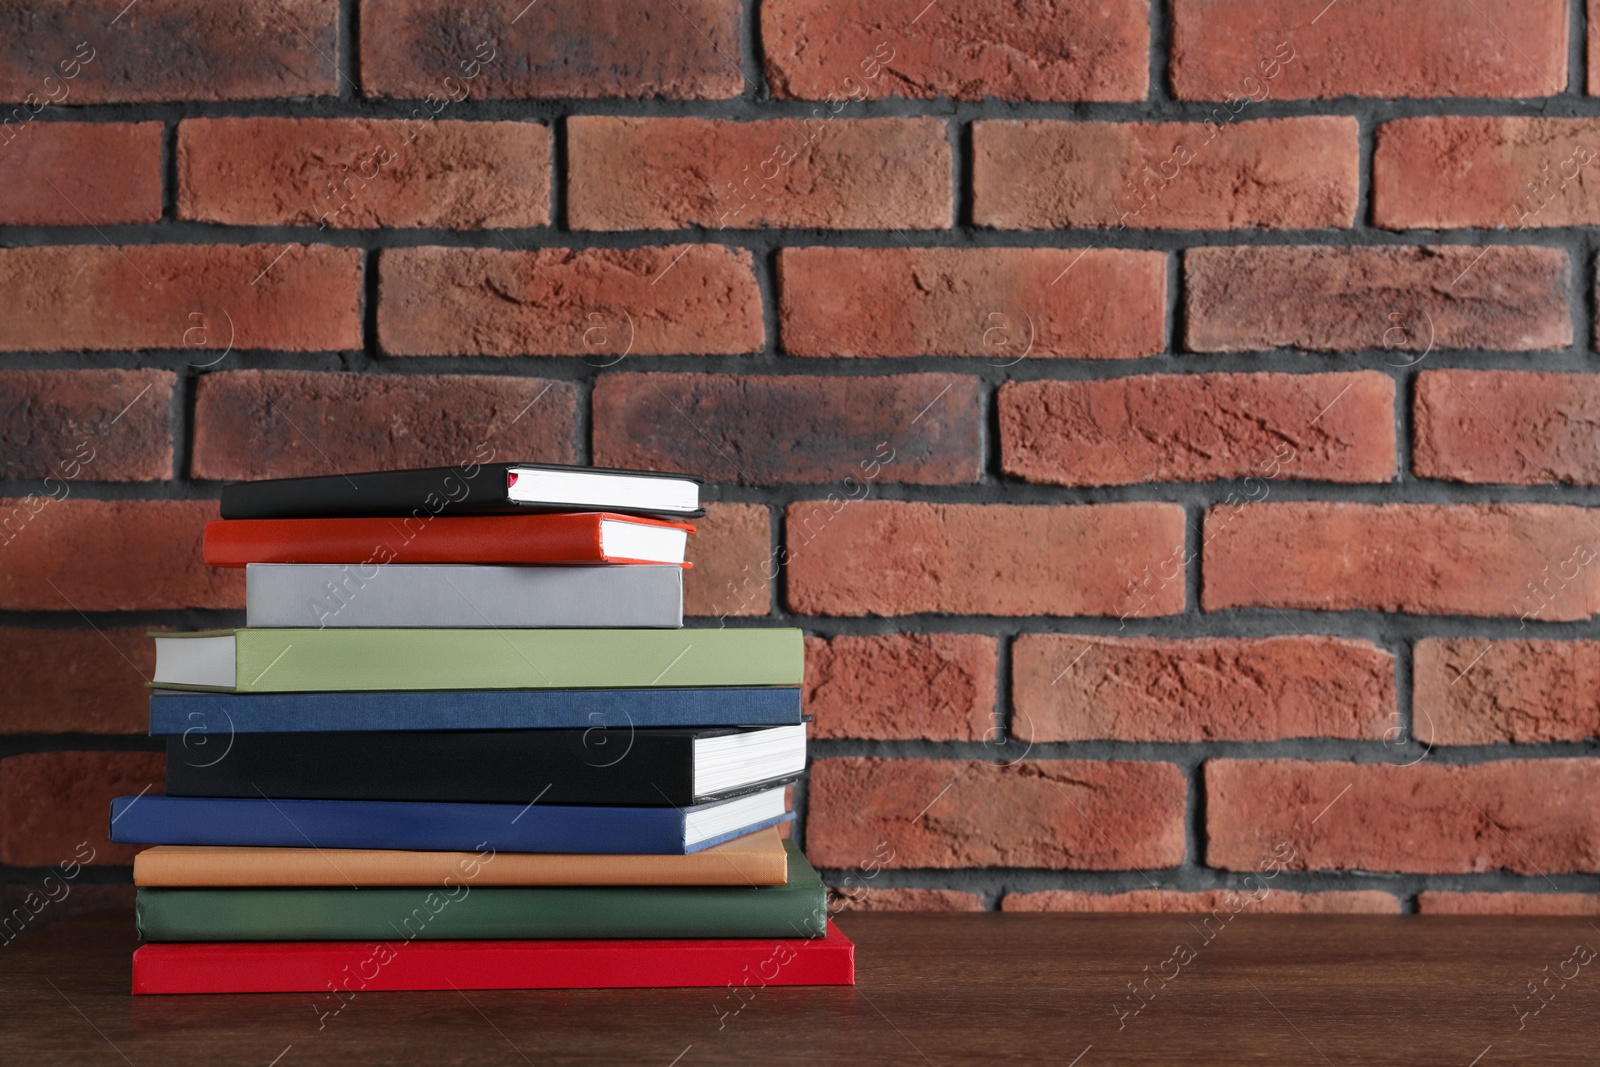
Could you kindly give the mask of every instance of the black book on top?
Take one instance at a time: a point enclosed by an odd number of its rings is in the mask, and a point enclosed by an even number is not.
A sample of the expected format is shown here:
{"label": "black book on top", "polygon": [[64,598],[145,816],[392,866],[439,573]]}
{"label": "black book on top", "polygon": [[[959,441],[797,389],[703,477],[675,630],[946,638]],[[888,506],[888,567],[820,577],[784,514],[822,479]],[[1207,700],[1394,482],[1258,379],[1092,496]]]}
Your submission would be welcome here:
{"label": "black book on top", "polygon": [[395,801],[433,801],[687,807],[796,777],[806,765],[804,724],[756,729],[671,729],[505,730],[417,732],[335,732],[210,735],[205,746],[191,746],[185,736],[167,737],[166,792],[170,796]]}
{"label": "black book on top", "polygon": [[225,484],[220,500],[223,519],[262,519],[483,514],[512,514],[533,511],[601,511],[671,518],[692,518],[705,514],[698,497],[703,478],[680,474],[517,462],[513,463],[466,463],[456,466],[267,480]]}

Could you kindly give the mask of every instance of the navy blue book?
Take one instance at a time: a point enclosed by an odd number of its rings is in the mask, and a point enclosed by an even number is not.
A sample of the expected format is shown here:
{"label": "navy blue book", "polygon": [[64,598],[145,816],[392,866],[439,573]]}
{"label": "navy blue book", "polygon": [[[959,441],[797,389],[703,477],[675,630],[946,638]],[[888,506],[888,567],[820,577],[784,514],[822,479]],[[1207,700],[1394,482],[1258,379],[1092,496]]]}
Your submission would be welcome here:
{"label": "navy blue book", "polygon": [[323,732],[328,731],[407,731],[701,727],[792,725],[803,721],[800,689],[787,687],[723,687],[719,688],[350,692],[220,693],[154,690],[149,701],[151,735],[186,735],[195,740],[206,734]]}
{"label": "navy blue book", "polygon": [[119,843],[465,851],[486,847],[505,852],[686,855],[794,818],[785,805],[785,788],[779,787],[692,807],[595,807],[470,803],[184,797],[150,794],[112,800],[110,840]]}

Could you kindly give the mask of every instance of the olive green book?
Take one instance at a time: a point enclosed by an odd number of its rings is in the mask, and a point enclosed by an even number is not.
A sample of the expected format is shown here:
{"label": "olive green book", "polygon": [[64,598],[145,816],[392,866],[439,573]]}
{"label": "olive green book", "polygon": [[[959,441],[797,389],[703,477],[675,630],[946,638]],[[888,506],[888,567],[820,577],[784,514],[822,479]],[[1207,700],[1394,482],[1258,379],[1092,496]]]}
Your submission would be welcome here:
{"label": "olive green book", "polygon": [[347,629],[243,628],[235,630],[152,634],[157,644],[155,687],[240,692],[411,691],[420,690],[689,688],[735,686],[798,686],[802,680],[804,657],[802,631],[790,628],[650,629]]}
{"label": "olive green book", "polygon": [[[311,888],[139,888],[136,907],[139,934],[144,941],[373,941],[521,939],[619,939],[816,938],[825,934],[827,911],[824,885],[793,842],[786,841],[788,884],[775,886],[539,887],[474,886],[470,865],[437,887]],[[492,855],[475,857],[479,870],[493,864]]]}

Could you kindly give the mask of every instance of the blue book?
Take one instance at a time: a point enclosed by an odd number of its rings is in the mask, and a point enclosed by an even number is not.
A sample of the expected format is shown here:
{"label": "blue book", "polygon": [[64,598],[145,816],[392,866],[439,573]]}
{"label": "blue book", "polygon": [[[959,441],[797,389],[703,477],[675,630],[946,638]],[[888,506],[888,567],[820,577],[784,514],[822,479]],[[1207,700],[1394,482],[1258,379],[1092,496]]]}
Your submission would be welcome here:
{"label": "blue book", "polygon": [[802,722],[801,689],[789,687],[720,687],[712,688],[346,692],[232,693],[153,691],[150,700],[150,735],[199,735],[212,734],[347,731],[406,731],[692,727],[793,725]]}
{"label": "blue book", "polygon": [[692,807],[606,807],[430,802],[183,797],[153,794],[113,799],[110,840],[118,843],[466,851],[487,847],[501,852],[687,855],[791,819],[782,786]]}

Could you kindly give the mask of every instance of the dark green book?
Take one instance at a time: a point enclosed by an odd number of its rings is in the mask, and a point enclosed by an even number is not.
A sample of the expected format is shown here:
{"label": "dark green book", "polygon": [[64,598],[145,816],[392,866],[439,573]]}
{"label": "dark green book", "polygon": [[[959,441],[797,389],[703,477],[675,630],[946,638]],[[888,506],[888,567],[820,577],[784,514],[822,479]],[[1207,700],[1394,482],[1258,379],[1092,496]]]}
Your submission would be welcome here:
{"label": "dark green book", "polygon": [[483,854],[441,887],[321,888],[139,888],[137,896],[138,931],[144,941],[379,941],[507,939],[812,938],[824,936],[827,916],[825,890],[819,877],[793,843],[786,841],[789,880],[782,886],[542,887],[473,886],[476,864],[493,864],[492,855]]}

